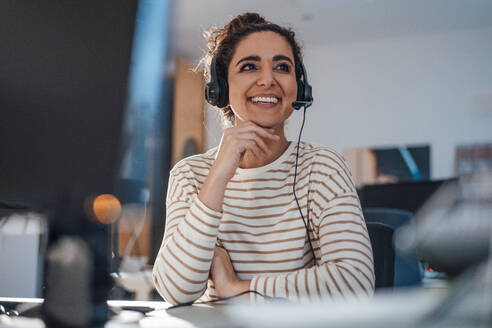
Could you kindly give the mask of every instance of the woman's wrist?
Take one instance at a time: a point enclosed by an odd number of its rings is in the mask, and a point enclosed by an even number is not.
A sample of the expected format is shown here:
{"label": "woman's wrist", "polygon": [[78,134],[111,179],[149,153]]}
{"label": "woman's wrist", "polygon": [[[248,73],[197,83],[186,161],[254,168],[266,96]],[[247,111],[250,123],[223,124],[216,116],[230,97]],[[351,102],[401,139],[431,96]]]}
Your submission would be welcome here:
{"label": "woman's wrist", "polygon": [[[250,290],[250,280],[243,280],[237,279],[233,281],[232,281],[224,286],[223,287],[223,292],[221,296],[224,297],[228,297],[235,296]],[[245,300],[249,299],[249,295],[245,294],[237,299],[241,299]]]}
{"label": "woman's wrist", "polygon": [[203,204],[212,209],[218,212],[222,212],[222,208],[224,197],[225,190],[228,182],[228,180],[224,177],[216,172],[218,171],[212,167],[198,195],[198,197]]}
{"label": "woman's wrist", "polygon": [[251,280],[241,280],[239,279],[233,283],[233,289],[235,290],[235,294],[238,294],[250,290],[250,286]]}
{"label": "woman's wrist", "polygon": [[210,169],[209,173],[208,173],[206,181],[208,181],[216,185],[223,186],[224,191],[226,189],[225,188],[230,179],[227,172],[219,167],[218,168],[215,162]]}

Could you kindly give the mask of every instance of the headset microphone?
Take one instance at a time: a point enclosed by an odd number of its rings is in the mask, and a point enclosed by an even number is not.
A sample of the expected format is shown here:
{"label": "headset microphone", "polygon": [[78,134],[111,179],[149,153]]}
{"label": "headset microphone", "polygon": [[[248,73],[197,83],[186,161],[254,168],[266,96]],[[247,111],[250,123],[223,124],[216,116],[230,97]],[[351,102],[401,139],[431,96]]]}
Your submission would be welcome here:
{"label": "headset microphone", "polygon": [[294,101],[293,103],[292,101],[292,106],[295,110],[299,110],[301,107],[305,107],[306,108],[312,105],[312,101],[308,102],[309,101]]}

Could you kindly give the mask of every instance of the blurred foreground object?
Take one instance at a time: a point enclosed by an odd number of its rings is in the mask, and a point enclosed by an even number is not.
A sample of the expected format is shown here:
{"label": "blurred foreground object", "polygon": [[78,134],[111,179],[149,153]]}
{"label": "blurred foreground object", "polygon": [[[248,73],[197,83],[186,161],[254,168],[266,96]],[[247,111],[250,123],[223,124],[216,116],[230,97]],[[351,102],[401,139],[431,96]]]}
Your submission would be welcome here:
{"label": "blurred foreground object", "polygon": [[453,275],[457,275],[470,267],[486,261],[490,257],[489,253],[492,235],[492,162],[484,159],[480,156],[473,158],[467,157],[466,164],[460,164],[464,159],[460,157],[460,148],[457,152],[457,166],[458,180],[444,184],[417,213],[413,225],[408,226],[397,234],[397,246],[403,250],[414,252],[435,269]]}
{"label": "blurred foreground object", "polygon": [[70,237],[62,237],[57,243],[53,245],[47,256],[46,286],[48,286],[43,307],[46,318],[46,323],[61,326],[87,326],[91,323],[92,287],[92,279],[93,261],[91,252],[86,243],[81,239],[75,236]]}
{"label": "blurred foreground object", "polygon": [[415,254],[434,269],[447,274],[454,279],[452,289],[448,297],[428,319],[433,322],[440,322],[445,317],[459,313],[463,313],[477,322],[488,327],[492,325],[492,169],[492,163],[486,153],[480,151],[475,153],[481,156],[467,158],[466,165],[462,164],[463,158],[458,148],[457,165],[458,180],[443,185],[418,212],[413,223],[396,232],[396,244],[401,250]]}
{"label": "blurred foreground object", "polygon": [[110,275],[110,245],[108,224],[103,224],[84,211],[85,205],[96,199],[91,195],[86,201],[80,203],[80,210],[68,208],[67,203],[61,202],[58,208],[48,221],[48,242],[45,261],[43,317],[48,326],[65,327],[75,327],[96,326],[102,324],[108,319],[109,311],[106,301],[113,285]]}

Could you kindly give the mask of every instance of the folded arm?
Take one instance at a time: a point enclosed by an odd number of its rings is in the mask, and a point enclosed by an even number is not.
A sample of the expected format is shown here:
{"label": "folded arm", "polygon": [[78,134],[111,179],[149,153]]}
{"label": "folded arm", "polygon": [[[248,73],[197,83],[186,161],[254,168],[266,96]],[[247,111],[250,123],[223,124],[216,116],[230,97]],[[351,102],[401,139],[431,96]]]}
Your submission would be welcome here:
{"label": "folded arm", "polygon": [[[236,277],[214,280],[215,286],[220,296],[227,296],[247,290],[253,290],[266,296],[287,298],[297,301],[351,296],[372,295],[374,290],[374,275],[372,249],[356,193],[347,193],[330,201],[330,205],[320,213],[319,223],[316,227],[316,234],[319,238],[319,253],[317,252],[317,265],[283,274],[269,274],[254,277],[251,281],[241,281]],[[230,272],[233,268],[220,268],[227,265],[228,261],[214,261],[212,265],[217,272]],[[262,299],[256,294],[252,294],[251,299]],[[231,276],[223,273],[224,278]]]}

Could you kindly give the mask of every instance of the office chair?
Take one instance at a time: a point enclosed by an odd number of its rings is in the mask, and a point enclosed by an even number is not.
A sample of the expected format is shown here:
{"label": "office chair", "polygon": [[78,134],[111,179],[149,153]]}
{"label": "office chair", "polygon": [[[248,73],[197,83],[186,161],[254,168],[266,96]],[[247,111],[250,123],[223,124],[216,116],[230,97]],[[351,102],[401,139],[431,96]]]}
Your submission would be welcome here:
{"label": "office chair", "polygon": [[393,229],[388,225],[376,222],[370,222],[366,223],[373,251],[375,279],[375,289],[384,288],[392,288],[394,284],[394,271],[395,267],[394,263],[395,257],[395,252],[393,244]]}
{"label": "office chair", "polygon": [[[415,258],[411,256],[403,254],[396,249],[395,254],[394,286],[397,287],[412,286],[421,284],[423,275],[423,271],[420,262]],[[364,208],[363,212],[366,223],[373,222],[377,222],[385,224],[391,227],[395,231],[402,226],[405,225],[411,221],[413,216],[411,212],[405,210],[388,208]]]}

